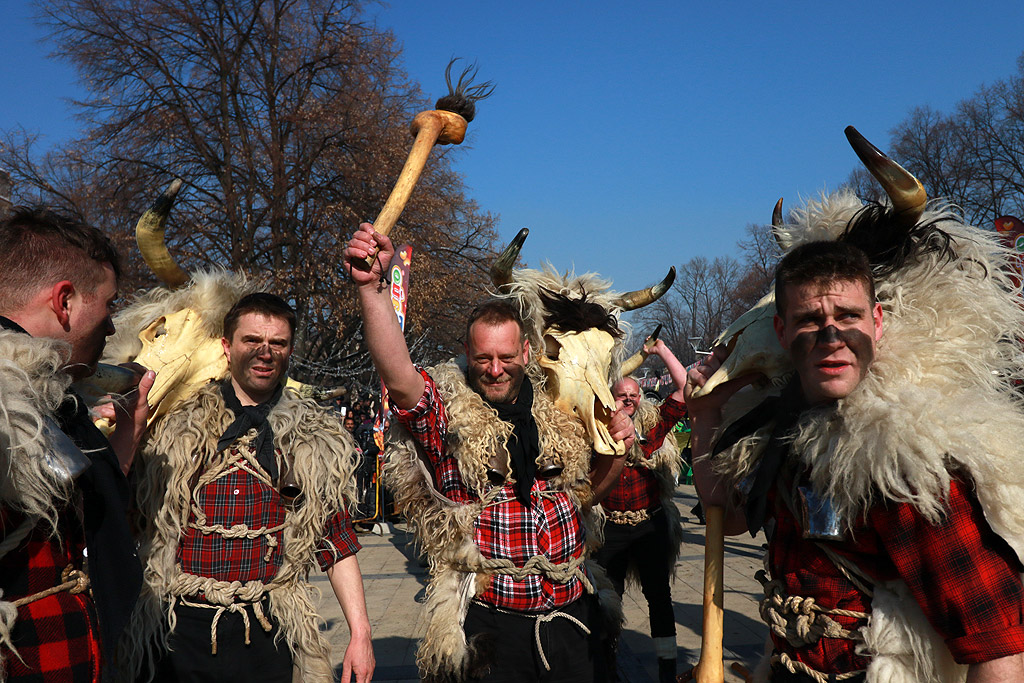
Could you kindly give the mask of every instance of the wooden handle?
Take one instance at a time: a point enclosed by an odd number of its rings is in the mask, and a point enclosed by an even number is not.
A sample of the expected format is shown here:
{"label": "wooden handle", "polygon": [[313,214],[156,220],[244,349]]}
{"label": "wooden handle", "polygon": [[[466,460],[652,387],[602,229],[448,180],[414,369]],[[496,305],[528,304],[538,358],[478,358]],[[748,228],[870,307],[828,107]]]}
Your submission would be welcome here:
{"label": "wooden handle", "polygon": [[[435,144],[458,144],[463,141],[467,126],[466,120],[456,113],[441,110],[422,111],[414,118],[411,128],[415,141],[398,179],[382,210],[374,222],[374,231],[380,234],[388,235],[404,209],[424,168],[430,152]],[[367,269],[372,266],[376,252],[365,259]]]}
{"label": "wooden handle", "polygon": [[724,606],[723,595],[724,587],[723,574],[724,552],[724,507],[712,506],[705,510],[706,521],[702,640],[700,659],[694,670],[695,680],[699,683],[724,683],[723,640],[723,614]]}

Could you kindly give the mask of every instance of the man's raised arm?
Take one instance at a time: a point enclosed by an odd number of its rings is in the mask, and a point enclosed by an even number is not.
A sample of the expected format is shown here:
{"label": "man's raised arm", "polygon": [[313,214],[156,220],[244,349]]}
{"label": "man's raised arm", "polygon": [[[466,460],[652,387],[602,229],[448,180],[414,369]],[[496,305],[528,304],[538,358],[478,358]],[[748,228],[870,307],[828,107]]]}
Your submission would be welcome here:
{"label": "man's raised arm", "polygon": [[[425,381],[413,364],[391,300],[386,271],[395,250],[389,238],[374,231],[371,224],[363,222],[344,250],[344,267],[356,285],[362,312],[365,339],[374,365],[389,392],[392,403],[405,411],[415,407],[424,392]],[[376,252],[377,256],[368,270],[364,260]]]}

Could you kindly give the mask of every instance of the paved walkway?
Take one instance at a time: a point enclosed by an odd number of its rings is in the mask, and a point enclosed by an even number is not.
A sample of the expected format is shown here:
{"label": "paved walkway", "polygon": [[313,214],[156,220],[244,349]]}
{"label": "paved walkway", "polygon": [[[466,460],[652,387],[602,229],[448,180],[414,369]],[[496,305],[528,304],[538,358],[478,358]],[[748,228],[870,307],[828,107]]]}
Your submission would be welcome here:
{"label": "paved walkway", "polygon": [[[422,605],[427,577],[426,569],[418,562],[404,525],[398,524],[384,535],[359,534],[363,549],[358,555],[362,572],[377,665],[374,682],[418,682],[415,658],[416,644],[426,628]],[[761,566],[761,537],[753,539],[745,535],[726,539],[724,644],[726,665],[726,681],[737,682],[743,680],[727,669],[730,663],[739,662],[750,668],[759,660],[768,629],[759,619],[757,605],[761,590],[753,575]],[[696,662],[699,657],[703,575],[703,526],[696,524],[689,512],[697,500],[692,486],[684,485],[677,488],[675,501],[683,516],[684,541],[676,568],[673,596],[677,630],[679,668]],[[646,603],[638,587],[628,587],[624,599],[626,622],[620,644],[619,667],[622,680],[632,683],[650,683],[657,680],[656,662],[648,628]],[[348,639],[347,626],[325,576],[318,574],[310,578],[322,593],[320,612],[327,622],[338,672]]]}

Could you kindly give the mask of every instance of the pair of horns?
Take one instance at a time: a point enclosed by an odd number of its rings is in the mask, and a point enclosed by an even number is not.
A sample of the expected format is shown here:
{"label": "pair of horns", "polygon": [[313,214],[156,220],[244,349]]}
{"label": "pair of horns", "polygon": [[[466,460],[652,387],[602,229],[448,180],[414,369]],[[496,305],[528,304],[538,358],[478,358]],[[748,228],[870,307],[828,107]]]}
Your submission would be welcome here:
{"label": "pair of horns", "polygon": [[[518,260],[521,249],[529,233],[529,228],[522,228],[513,239],[492,266],[490,270],[490,274],[493,284],[499,289],[510,283],[512,279],[512,270]],[[664,279],[651,287],[622,294],[612,303],[624,311],[631,311],[651,304],[666,293],[674,281],[675,275],[675,269],[673,265]]]}
{"label": "pair of horns", "polygon": [[[851,146],[868,171],[877,179],[891,200],[894,211],[904,225],[911,226],[916,224],[924,211],[927,201],[927,194],[923,186],[916,177],[878,149],[852,126],[847,126],[845,134]],[[772,218],[773,232],[779,241],[777,229],[783,226],[782,199],[780,198],[774,208]]]}

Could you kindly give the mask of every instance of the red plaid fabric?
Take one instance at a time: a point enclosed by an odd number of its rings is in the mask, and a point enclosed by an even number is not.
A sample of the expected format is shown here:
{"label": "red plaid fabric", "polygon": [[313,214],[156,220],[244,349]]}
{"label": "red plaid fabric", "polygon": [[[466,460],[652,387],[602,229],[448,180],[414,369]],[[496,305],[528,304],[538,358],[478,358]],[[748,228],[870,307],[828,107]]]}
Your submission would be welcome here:
{"label": "red plaid fabric", "polygon": [[[647,467],[627,465],[622,470],[619,480],[601,503],[606,510],[623,511],[648,510],[660,504],[660,490],[656,477]],[[687,415],[685,404],[668,397],[660,407],[660,420],[647,434],[647,440],[641,447],[644,457],[648,458],[661,447],[666,437],[670,436],[672,428]]]}
{"label": "red plaid fabric", "polygon": [[[531,556],[543,555],[554,563],[563,563],[583,555],[584,533],[579,512],[566,493],[548,490],[546,481],[537,478],[531,490],[532,504],[529,510],[515,499],[514,487],[509,483],[503,486],[496,505],[486,507],[474,523],[474,540],[485,558],[508,559],[521,568]],[[445,442],[448,422],[442,399],[432,378],[421,369],[426,385],[424,394],[416,406],[408,411],[393,407],[394,417],[410,431],[432,463],[437,490],[452,500],[461,504],[479,500],[478,495],[468,489],[460,474],[456,460],[448,454]],[[585,589],[579,579],[574,578],[564,584],[555,583],[543,576],[533,575],[520,581],[504,575],[494,575],[485,592],[476,598],[504,609],[519,611],[544,611],[565,606],[581,597]]]}
{"label": "red plaid fabric", "polygon": [[[8,680],[23,682],[95,682],[100,680],[101,658],[98,626],[89,591],[75,595],[62,591],[20,607],[12,634],[12,640],[18,655],[4,649]],[[69,509],[60,514],[57,535],[51,535],[49,526],[39,522],[20,545],[0,558],[0,586],[3,590],[3,600],[12,602],[63,583],[62,572],[69,565],[82,570],[84,535],[74,510]],[[0,537],[5,537],[19,527],[25,517],[0,507]]]}
{"label": "red plaid fabric", "polygon": [[[959,664],[972,664],[1024,652],[1024,594],[1020,574],[1022,568],[1008,545],[990,529],[968,484],[953,479],[945,520],[936,525],[930,524],[909,503],[878,504],[852,532],[852,542],[829,544],[878,582],[902,579]],[[790,595],[813,597],[821,607],[870,612],[870,600],[843,577],[815,543],[804,539],[796,520],[780,501],[774,502],[776,526],[768,547],[773,578],[782,579]],[[840,673],[865,668],[869,660],[854,654],[855,643],[848,640],[824,638],[814,645],[797,649],[773,635],[775,648],[825,673]],[[856,625],[853,619],[835,616],[836,621],[848,628]]]}
{"label": "red plaid fabric", "polygon": [[[281,530],[254,538],[227,538],[217,533],[205,534],[189,525],[179,544],[177,556],[184,572],[218,580],[243,582],[255,580],[267,583],[275,576],[283,561],[283,534]],[[227,528],[243,524],[251,529],[272,528],[283,524],[287,511],[278,492],[242,468],[231,468],[222,476],[203,487],[198,494],[198,504],[206,518],[205,524],[210,526],[220,524]],[[315,557],[323,571],[337,562],[356,553],[361,547],[357,540],[347,512],[341,509],[328,519]],[[197,522],[196,513],[193,509],[189,516],[189,524]],[[267,540],[273,536],[279,545],[271,549]],[[250,466],[240,454],[238,464]],[[232,446],[231,455],[238,455],[238,449]]]}

